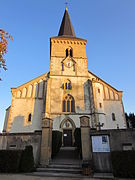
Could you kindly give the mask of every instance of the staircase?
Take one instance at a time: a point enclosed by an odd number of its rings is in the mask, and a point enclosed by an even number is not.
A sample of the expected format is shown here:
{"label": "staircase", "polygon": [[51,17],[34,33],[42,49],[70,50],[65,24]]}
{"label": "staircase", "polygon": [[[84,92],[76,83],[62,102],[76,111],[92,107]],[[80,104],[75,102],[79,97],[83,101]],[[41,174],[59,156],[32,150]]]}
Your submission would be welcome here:
{"label": "staircase", "polygon": [[61,177],[83,177],[81,167],[81,159],[80,161],[78,153],[75,147],[62,147],[57,155],[51,162],[48,167],[38,167],[36,172],[33,173],[33,175],[44,176]]}

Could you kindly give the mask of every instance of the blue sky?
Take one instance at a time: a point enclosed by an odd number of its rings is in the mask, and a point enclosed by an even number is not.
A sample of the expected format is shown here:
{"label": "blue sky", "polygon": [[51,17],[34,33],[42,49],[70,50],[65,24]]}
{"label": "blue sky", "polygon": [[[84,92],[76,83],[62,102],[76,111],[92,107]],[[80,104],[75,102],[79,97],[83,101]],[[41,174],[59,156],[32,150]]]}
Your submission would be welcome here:
{"label": "blue sky", "polygon": [[[123,98],[124,106],[126,112],[135,112],[135,81],[134,83],[135,72],[135,0],[85,0],[81,1],[75,0],[69,0],[68,9],[77,38],[78,37],[87,39],[87,50],[88,66],[89,70],[119,90],[124,90]],[[9,43],[8,53],[5,57],[7,61],[8,72],[1,70],[0,77],[4,80],[0,82],[0,130],[2,129],[3,125],[5,109],[11,104],[11,94],[10,87],[16,87],[48,71],[49,71],[50,61],[50,49],[49,38],[58,34],[59,29],[65,8],[65,0],[20,0],[1,0],[0,4],[1,8],[0,17],[0,27],[10,33],[13,37],[14,41]]]}

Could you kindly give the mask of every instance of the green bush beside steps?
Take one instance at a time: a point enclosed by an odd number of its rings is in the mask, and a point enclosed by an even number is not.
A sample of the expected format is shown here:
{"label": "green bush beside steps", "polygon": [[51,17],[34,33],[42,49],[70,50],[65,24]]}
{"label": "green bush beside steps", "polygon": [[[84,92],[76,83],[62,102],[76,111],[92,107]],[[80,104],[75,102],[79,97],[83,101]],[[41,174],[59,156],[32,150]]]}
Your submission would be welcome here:
{"label": "green bush beside steps", "polygon": [[0,173],[11,173],[28,172],[32,172],[34,169],[34,163],[33,150],[32,146],[26,146],[24,150],[0,150]]}

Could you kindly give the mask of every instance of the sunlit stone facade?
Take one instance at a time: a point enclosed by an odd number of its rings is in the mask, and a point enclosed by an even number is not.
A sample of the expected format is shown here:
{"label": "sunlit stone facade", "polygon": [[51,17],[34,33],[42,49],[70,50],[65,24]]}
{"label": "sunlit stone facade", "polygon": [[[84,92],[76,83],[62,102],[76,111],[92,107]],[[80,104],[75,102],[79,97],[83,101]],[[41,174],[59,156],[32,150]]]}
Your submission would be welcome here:
{"label": "sunlit stone facade", "polygon": [[[89,116],[90,126],[91,128],[102,129],[125,129],[126,125],[123,105],[122,98],[122,91],[117,90],[101,79],[88,70],[87,58],[86,53],[86,47],[87,41],[83,39],[77,38],[74,34],[71,26],[71,34],[67,35],[62,30],[60,31],[64,34],[59,36],[50,38],[50,72],[44,74],[16,88],[12,88],[12,98],[11,107],[7,109],[6,114],[4,126],[4,132],[14,133],[18,133],[33,132],[42,130],[42,122],[43,118],[49,118],[53,120],[53,129],[62,131],[67,128],[72,129],[72,134],[76,127],[80,127],[80,116]],[[66,23],[70,24],[69,20],[64,19]],[[67,9],[65,13],[68,13]],[[68,14],[64,16],[69,16]]]}

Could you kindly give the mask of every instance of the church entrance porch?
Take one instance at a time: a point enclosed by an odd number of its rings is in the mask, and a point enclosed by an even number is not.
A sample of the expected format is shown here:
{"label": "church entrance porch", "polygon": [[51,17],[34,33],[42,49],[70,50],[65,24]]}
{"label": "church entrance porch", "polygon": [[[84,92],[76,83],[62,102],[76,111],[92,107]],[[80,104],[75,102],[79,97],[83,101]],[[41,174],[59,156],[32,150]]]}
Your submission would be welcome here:
{"label": "church entrance porch", "polygon": [[60,129],[62,130],[62,146],[65,147],[70,147],[74,146],[75,139],[74,138],[74,132],[76,128],[74,121],[70,118],[68,118],[70,117],[66,118],[62,121],[60,125]]}
{"label": "church entrance porch", "polygon": [[72,145],[72,130],[64,129],[63,132],[63,143],[64,147],[71,147]]}

